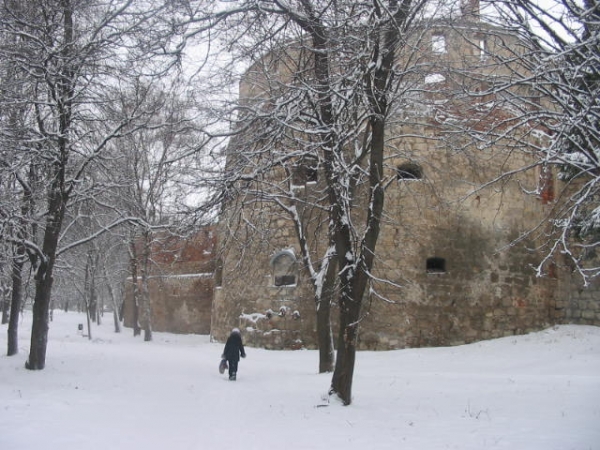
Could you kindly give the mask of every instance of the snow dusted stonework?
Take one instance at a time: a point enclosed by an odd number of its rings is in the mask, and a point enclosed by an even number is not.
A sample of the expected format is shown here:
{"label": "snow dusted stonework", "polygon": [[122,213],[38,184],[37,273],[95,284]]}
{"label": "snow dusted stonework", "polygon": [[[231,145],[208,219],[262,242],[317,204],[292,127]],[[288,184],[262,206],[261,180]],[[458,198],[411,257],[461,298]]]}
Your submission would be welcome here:
{"label": "snow dusted stonework", "polygon": [[[543,278],[533,270],[544,260],[534,236],[525,233],[544,223],[561,188],[553,175],[535,166],[525,171],[515,171],[533,162],[525,148],[543,145],[544,131],[513,124],[515,97],[531,108],[544,101],[525,91],[494,92],[491,81],[511,76],[510,53],[520,51],[518,39],[506,32],[477,21],[462,20],[452,24],[439,22],[415,34],[409,53],[398,56],[399,71],[403,73],[388,134],[390,152],[386,161],[386,193],[384,219],[377,248],[374,281],[365,305],[361,326],[359,349],[387,349],[458,344],[528,332],[563,322],[600,324],[597,288],[584,295],[558,261],[547,261]],[[233,326],[243,329],[246,343],[269,348],[314,348],[316,341],[314,290],[298,258],[298,240],[290,217],[274,204],[274,192],[260,191],[265,184],[250,183],[224,209],[218,225],[224,251],[219,285],[214,296],[211,334],[216,340],[224,340]],[[293,166],[277,165],[266,175],[273,185],[290,186],[296,196],[292,207],[307,223],[312,236],[320,237],[312,244],[315,259],[326,253],[326,212],[307,207],[324,193],[322,167],[299,152]],[[293,73],[302,69],[302,51],[289,48],[277,55],[269,54],[249,69],[240,85],[241,101],[246,105],[272,100],[273,109],[286,93],[284,84],[293,82]],[[263,154],[252,150],[263,144],[249,129],[247,139],[238,136],[230,145],[227,164],[254,170]],[[491,129],[488,142],[470,137],[466,130],[483,132]],[[335,321],[338,312],[334,307],[331,318]],[[365,194],[357,192],[358,202]]]}

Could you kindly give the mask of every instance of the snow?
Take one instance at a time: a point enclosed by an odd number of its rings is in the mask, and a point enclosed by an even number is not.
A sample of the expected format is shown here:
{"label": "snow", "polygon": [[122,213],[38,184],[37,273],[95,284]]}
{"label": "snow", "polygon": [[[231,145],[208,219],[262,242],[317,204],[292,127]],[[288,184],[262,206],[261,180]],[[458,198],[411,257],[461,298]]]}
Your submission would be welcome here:
{"label": "snow", "polygon": [[[0,356],[0,449],[113,450],[271,449],[276,448],[322,450],[406,449],[413,450],[459,449],[560,450],[600,450],[600,328],[588,326],[559,326],[541,332],[448,348],[410,349],[386,352],[358,352],[352,405],[344,407],[326,396],[331,374],[317,374],[318,356],[316,351],[271,351],[247,348],[248,357],[241,361],[237,382],[231,382],[217,371],[223,344],[211,343],[208,336],[155,333],[152,343],[133,337],[130,329],[115,335],[108,315],[102,325],[93,327],[91,341],[76,330],[79,323],[86,324],[83,314],[56,312],[50,329],[46,368],[42,371],[28,371],[23,367],[28,352],[31,317],[27,311],[20,325],[20,354],[12,357]],[[6,348],[6,325],[0,332],[0,347]]]}
{"label": "snow", "polygon": [[436,73],[434,74],[430,74],[426,76],[424,80],[425,84],[431,84],[443,82],[447,79],[442,74]]}

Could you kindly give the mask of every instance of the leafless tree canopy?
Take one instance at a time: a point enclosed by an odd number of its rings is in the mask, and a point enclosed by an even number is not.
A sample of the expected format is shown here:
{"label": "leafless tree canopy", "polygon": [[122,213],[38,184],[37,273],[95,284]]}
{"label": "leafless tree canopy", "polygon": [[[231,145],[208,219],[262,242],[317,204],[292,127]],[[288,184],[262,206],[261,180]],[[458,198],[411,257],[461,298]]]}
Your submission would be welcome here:
{"label": "leafless tree canopy", "polygon": [[[178,4],[160,1],[40,0],[31,2],[5,1],[0,5],[0,39],[2,90],[0,104],[2,148],[0,158],[3,193],[9,200],[1,205],[0,218],[4,241],[13,246],[14,261],[20,263],[26,255],[32,266],[35,279],[34,314],[31,348],[27,368],[44,369],[50,300],[57,259],[63,253],[125,223],[149,224],[147,218],[114,203],[109,206],[103,202],[111,197],[105,192],[112,190],[112,200],[118,195],[119,179],[109,168],[115,159],[123,161],[119,141],[143,129],[149,130],[163,127],[157,114],[162,106],[153,92],[166,89],[168,82],[160,82],[178,65],[181,30],[174,21],[178,16]],[[73,226],[64,227],[66,219],[86,223],[88,234],[64,236]],[[162,117],[165,122],[172,120],[171,128],[183,127],[179,118]],[[78,216],[72,207],[86,203],[88,207],[79,209],[88,219]],[[96,207],[111,214],[93,214],[90,209]]]}

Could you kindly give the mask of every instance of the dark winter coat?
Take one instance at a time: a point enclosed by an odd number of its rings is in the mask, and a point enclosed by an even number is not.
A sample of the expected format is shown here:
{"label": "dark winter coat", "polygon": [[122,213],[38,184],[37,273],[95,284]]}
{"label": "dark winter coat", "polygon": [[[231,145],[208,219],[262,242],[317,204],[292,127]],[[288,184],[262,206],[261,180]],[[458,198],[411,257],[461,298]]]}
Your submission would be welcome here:
{"label": "dark winter coat", "polygon": [[242,340],[241,335],[238,331],[233,331],[228,338],[226,342],[225,347],[223,354],[224,358],[230,361],[239,361],[241,357],[245,358],[246,356]]}

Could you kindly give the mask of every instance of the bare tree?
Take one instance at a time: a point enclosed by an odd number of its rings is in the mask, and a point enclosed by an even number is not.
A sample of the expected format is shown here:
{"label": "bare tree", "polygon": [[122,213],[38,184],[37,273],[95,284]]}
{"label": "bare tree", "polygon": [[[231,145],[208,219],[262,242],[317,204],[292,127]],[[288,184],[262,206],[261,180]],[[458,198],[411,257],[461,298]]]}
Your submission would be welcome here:
{"label": "bare tree", "polygon": [[[118,191],[123,210],[140,219],[130,230],[129,241],[129,251],[134,303],[134,335],[144,329],[144,341],[152,340],[152,304],[148,285],[153,263],[153,248],[156,240],[178,232],[180,225],[175,220],[186,200],[187,192],[182,186],[189,182],[189,172],[194,164],[196,148],[201,146],[203,139],[192,111],[193,104],[179,82],[175,82],[168,86],[139,86],[135,95],[145,95],[155,112],[146,127],[129,134],[120,144],[121,158],[126,158],[128,164],[120,170],[123,188]],[[121,106],[125,110],[130,102],[125,101]]]}
{"label": "bare tree", "polygon": [[[113,321],[115,333],[121,333],[121,321],[120,312],[122,307],[123,299],[118,295],[122,290],[118,288],[122,283],[123,275],[125,271],[123,267],[119,267],[119,264],[115,263],[115,259],[121,259],[117,258],[108,251],[104,256],[100,263],[101,267],[101,271],[109,298],[112,309]],[[123,248],[120,245],[118,249]]]}
{"label": "bare tree", "polygon": [[[234,145],[230,155],[236,162],[227,168],[248,198],[258,199],[256,209],[268,203],[277,205],[280,214],[286,214],[295,224],[303,265],[309,272],[314,288],[318,314],[330,310],[322,304],[330,300],[324,293],[336,292],[340,312],[336,362],[331,388],[346,404],[350,404],[357,340],[364,298],[371,279],[382,215],[386,181],[383,176],[384,151],[391,99],[397,85],[394,73],[397,51],[404,46],[413,19],[423,12],[426,2],[398,1],[363,3],[306,1],[286,2],[275,1],[242,2],[233,9],[218,10],[197,20],[204,28],[220,28],[226,36],[237,40],[233,48],[254,59],[249,73],[260,72],[242,94],[245,102],[240,105],[237,132],[253,136]],[[309,165],[312,160],[324,173],[324,188],[320,200],[302,198],[294,193],[294,166]],[[329,242],[317,257],[310,232],[316,226],[323,227]],[[326,371],[330,348],[326,332],[319,330],[321,369]],[[315,225],[308,210],[319,211],[321,225]],[[329,320],[325,315],[318,323],[328,328]],[[275,188],[273,180],[289,182]]]}
{"label": "bare tree", "polygon": [[3,57],[22,71],[32,89],[19,99],[31,108],[30,139],[20,144],[46,166],[42,175],[46,183],[46,203],[41,244],[37,246],[31,241],[22,241],[32,256],[35,270],[35,292],[31,347],[26,367],[39,371],[45,367],[48,329],[48,319],[54,272],[63,222],[70,201],[85,182],[88,171],[99,160],[109,144],[147,118],[143,110],[143,99],[134,104],[128,117],[116,121],[104,115],[102,106],[112,102],[111,94],[117,93],[128,81],[143,78],[149,79],[165,73],[174,60],[168,53],[169,41],[177,30],[162,16],[170,11],[167,2],[125,2],[40,0],[29,2],[2,2],[0,18],[0,32],[5,36],[13,36],[14,46],[3,48]]}
{"label": "bare tree", "polygon": [[[10,292],[10,302],[6,301],[3,310],[3,323],[8,322],[8,356],[18,354],[18,320],[23,302],[23,295],[26,285],[23,279],[29,259],[35,256],[27,250],[26,242],[37,242],[36,231],[39,218],[36,206],[39,202],[42,191],[38,182],[38,176],[43,165],[22,150],[22,143],[33,138],[28,126],[34,108],[22,98],[31,94],[33,85],[24,72],[7,57],[1,62],[1,74],[3,89],[3,94],[0,100],[0,128],[2,147],[0,159],[0,171],[3,180],[0,213],[0,226],[2,230],[2,240],[7,249],[7,265],[10,270],[10,289],[4,293]],[[4,53],[20,43],[20,37],[5,32],[1,36]]]}
{"label": "bare tree", "polygon": [[7,355],[11,356],[18,353],[18,321],[19,313],[23,300],[23,277],[24,267],[27,259],[26,248],[22,242],[26,240],[29,236],[28,229],[31,230],[32,225],[28,223],[28,218],[32,217],[33,209],[33,197],[32,188],[35,177],[35,172],[32,165],[27,182],[21,183],[22,187],[22,192],[21,215],[16,225],[17,229],[12,231],[17,240],[12,245],[13,251],[12,260],[11,283],[12,287],[8,336],[8,344]]}
{"label": "bare tree", "polygon": [[[313,50],[316,99],[315,106],[324,131],[320,134],[330,216],[330,233],[334,244],[339,272],[340,292],[339,296],[340,318],[336,364],[332,380],[332,391],[339,395],[344,404],[350,404],[357,340],[363,299],[374,263],[384,201],[384,188],[383,169],[386,123],[389,111],[391,83],[397,48],[401,43],[401,37],[414,15],[412,2],[392,2],[388,4],[375,4],[365,11],[364,19],[358,21],[363,29],[348,35],[355,40],[360,37],[373,44],[369,51],[360,54],[365,60],[359,72],[354,71],[344,78],[357,82],[360,89],[357,94],[366,96],[362,105],[366,112],[357,129],[338,132],[339,122],[335,112],[337,90],[331,82],[331,69],[339,65],[332,62],[334,55],[331,44],[338,36],[329,25],[342,16],[342,24],[348,27],[350,19],[356,19],[356,10],[352,7],[346,10],[335,8],[331,11],[321,5],[304,3],[301,10],[286,9],[292,20],[310,36]],[[352,226],[353,209],[357,204],[353,190],[365,175],[368,179],[368,208],[363,225],[359,230]],[[365,136],[365,146],[357,153],[348,154],[346,147],[349,131],[356,136],[359,129]],[[328,11],[332,14],[332,19],[326,19]],[[423,6],[417,3],[417,11]]]}

